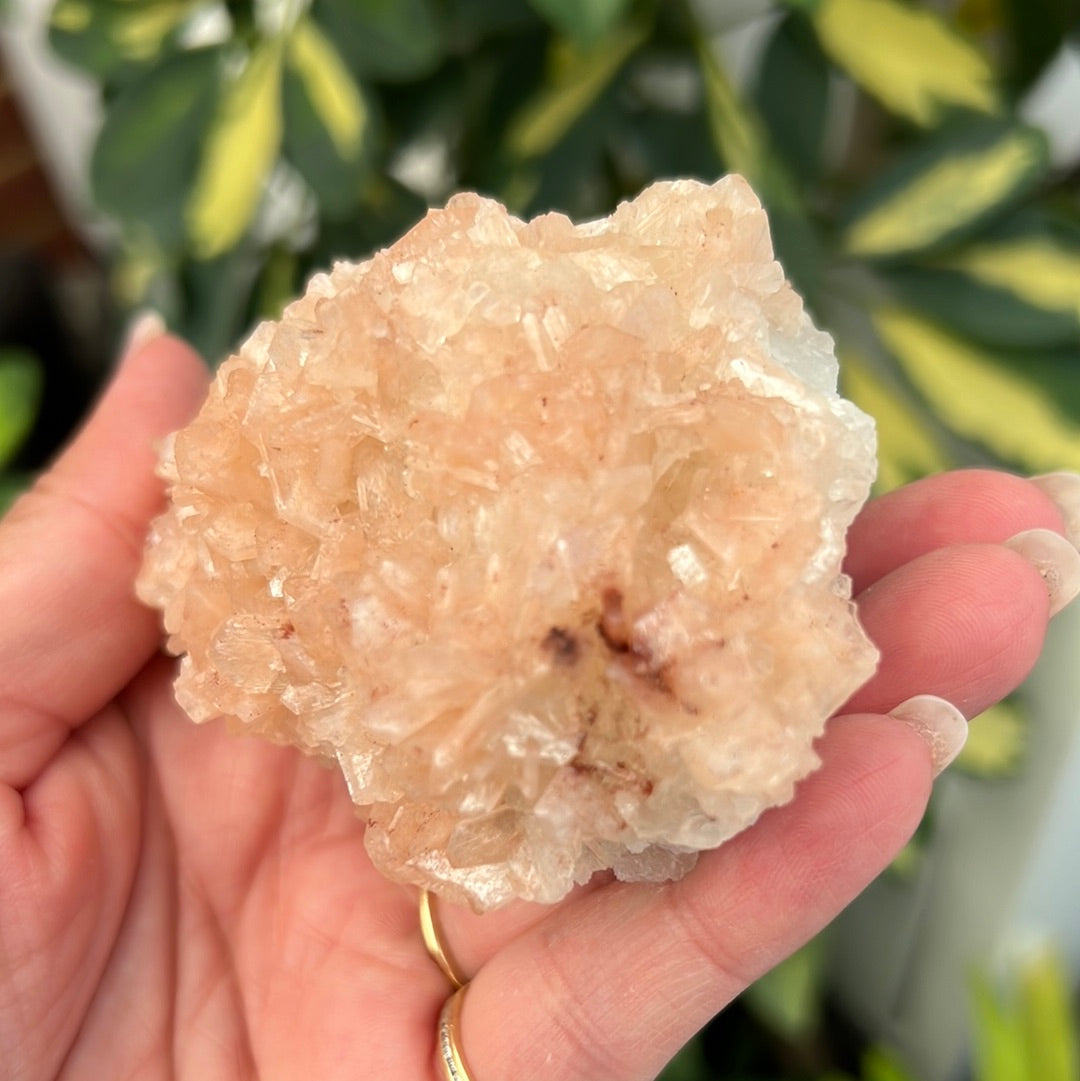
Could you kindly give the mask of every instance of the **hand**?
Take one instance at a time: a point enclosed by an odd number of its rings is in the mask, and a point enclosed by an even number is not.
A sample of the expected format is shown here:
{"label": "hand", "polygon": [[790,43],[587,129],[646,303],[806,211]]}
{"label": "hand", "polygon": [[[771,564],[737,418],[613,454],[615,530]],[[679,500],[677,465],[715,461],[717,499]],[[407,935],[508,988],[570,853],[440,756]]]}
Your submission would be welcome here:
{"label": "hand", "polygon": [[[157,619],[134,601],[132,587],[146,526],[162,495],[152,473],[154,440],[186,421],[204,392],[206,375],[194,354],[175,339],[160,338],[132,351],[84,432],[0,526],[0,1000],[0,1044],[9,1081],[116,1078],[433,1080],[435,1018],[450,989],[421,944],[415,890],[384,881],[365,858],[362,829],[339,776],[292,752],[183,718],[171,698],[172,663],[160,655]],[[1002,474],[972,472],[932,478],[871,504],[852,531],[850,562],[865,624],[884,652],[880,672],[831,723],[819,746],[825,766],[801,785],[796,800],[702,860],[683,882],[631,886],[597,878],[555,908],[521,904],[481,917],[447,904],[437,910],[448,947],[473,981],[462,1014],[461,1038],[475,1081],[651,1078],[691,1034],[745,986],[816,932],[882,869],[912,833],[925,807],[933,774],[925,739],[887,712],[914,694],[940,694],[972,716],[1016,686],[1037,657],[1048,619],[1047,587],[1032,565],[999,542],[1035,526],[1065,532],[1058,508],[1034,485]]]}

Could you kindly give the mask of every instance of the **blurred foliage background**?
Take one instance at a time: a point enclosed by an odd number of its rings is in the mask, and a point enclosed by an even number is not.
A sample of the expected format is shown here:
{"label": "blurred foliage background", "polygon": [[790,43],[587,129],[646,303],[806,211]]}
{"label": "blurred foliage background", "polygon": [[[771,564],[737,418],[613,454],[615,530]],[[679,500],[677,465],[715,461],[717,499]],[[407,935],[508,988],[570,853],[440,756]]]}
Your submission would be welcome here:
{"label": "blurred foliage background", "polygon": [[[1080,40],[1078,0],[790,0],[771,4],[729,0],[55,0],[48,23],[50,48],[98,87],[104,115],[89,168],[90,199],[109,239],[96,259],[106,274],[114,327],[135,310],[152,307],[214,363],[259,319],[276,315],[312,271],[388,244],[432,206],[462,187],[491,193],[524,217],[555,208],[579,219],[603,214],[656,178],[744,173],[770,211],[778,256],[819,322],[837,337],[846,392],[879,421],[882,489],[949,466],[995,463],[1027,472],[1080,468],[1080,162],[1059,153],[1025,105],[1036,82]],[[819,964],[812,946],[769,979],[671,1066],[669,1081],[795,1077],[905,1081],[903,1066],[877,1047],[862,1054],[823,1013]],[[1051,966],[1022,973],[1011,1006],[976,984],[977,1081],[1075,1081],[1078,1072],[1063,983]],[[41,460],[25,454],[59,374],[20,341],[0,337],[0,506]],[[1005,776],[1023,761],[1024,711],[1012,701],[979,721],[959,766],[983,776]],[[1055,1003],[1060,1025],[1047,1037],[1025,995]],[[1031,1048],[1050,1039],[1060,1052],[1051,1069]]]}

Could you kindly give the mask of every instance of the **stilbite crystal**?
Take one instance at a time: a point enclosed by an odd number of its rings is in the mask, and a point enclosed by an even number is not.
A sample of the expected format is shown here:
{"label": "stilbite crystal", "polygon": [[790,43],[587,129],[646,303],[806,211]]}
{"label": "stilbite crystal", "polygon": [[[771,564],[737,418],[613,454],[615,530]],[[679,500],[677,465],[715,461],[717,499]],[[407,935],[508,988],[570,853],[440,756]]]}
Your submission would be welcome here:
{"label": "stilbite crystal", "polygon": [[166,446],[162,467],[172,505],[154,525],[138,593],[163,611],[171,649],[182,656],[176,696],[196,722],[223,714],[244,729],[337,761],[367,822],[367,849],[383,872],[485,910],[517,897],[552,903],[600,867],[628,879],[670,878],[780,802],[817,763],[812,744],[831,712],[873,673],[877,654],[858,625],[841,565],[847,526],[867,495],[875,469],[873,423],[838,394],[831,339],[815,329],[773,258],[765,215],[745,182],[732,176],[711,186],[685,181],[656,184],[606,220],[579,226],[554,213],[523,224],[491,200],[461,194],[373,259],[316,276],[279,322],[265,322],[219,371],[201,415]]}

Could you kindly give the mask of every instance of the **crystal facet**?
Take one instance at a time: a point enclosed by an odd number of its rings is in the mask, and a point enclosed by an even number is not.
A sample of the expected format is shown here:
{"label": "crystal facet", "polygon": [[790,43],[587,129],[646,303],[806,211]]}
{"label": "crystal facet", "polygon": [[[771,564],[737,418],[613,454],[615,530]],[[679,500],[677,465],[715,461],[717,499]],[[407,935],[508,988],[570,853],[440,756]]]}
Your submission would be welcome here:
{"label": "crystal facet", "polygon": [[337,761],[366,820],[370,856],[387,875],[487,909],[517,897],[552,903],[601,867],[625,879],[662,879],[686,873],[699,850],[717,845],[782,801],[817,763],[812,744],[829,716],[873,672],[877,654],[858,625],[841,565],[846,528],[867,495],[875,469],[873,423],[836,393],[837,367],[829,337],[815,329],[772,255],[766,216],[745,182],[732,176],[711,186],[685,181],[656,184],[605,220],[579,226],[554,213],[525,224],[482,197],[461,194],[373,259],[316,276],[279,322],[265,322],[219,371],[199,417],[170,441],[162,457],[171,506],[155,523],[138,586],[141,598],[163,610],[170,648],[181,655],[178,701],[197,722],[223,714],[241,728]]}

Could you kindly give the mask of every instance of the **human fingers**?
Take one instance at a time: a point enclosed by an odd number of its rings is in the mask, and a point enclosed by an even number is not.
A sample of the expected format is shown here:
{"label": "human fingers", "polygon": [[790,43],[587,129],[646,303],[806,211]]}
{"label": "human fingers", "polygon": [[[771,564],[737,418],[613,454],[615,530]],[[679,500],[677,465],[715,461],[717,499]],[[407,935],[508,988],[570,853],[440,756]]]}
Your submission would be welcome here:
{"label": "human fingers", "polygon": [[930,786],[931,764],[926,745],[906,724],[892,718],[860,715],[833,720],[820,746],[824,767],[803,782],[793,803],[765,814],[755,827],[702,857],[697,868],[681,882],[652,885],[612,884],[559,908],[496,955],[475,976],[464,1002],[458,1035],[474,1081],[512,1076],[519,1081],[627,1081],[653,1077],[689,1036],[742,989],[819,930],[883,868],[911,834],[923,813]]}
{"label": "human fingers", "polygon": [[1032,481],[997,471],[972,469],[939,474],[919,480],[869,502],[849,529],[845,571],[852,577],[856,594],[908,562],[937,549],[958,544],[999,543],[1023,531],[1043,527],[1063,534],[1067,527],[1061,504],[1067,500],[1068,483],[1048,478]]}
{"label": "human fingers", "polygon": [[156,618],[135,601],[133,584],[149,519],[161,500],[161,485],[154,475],[155,442],[188,419],[205,392],[207,373],[196,353],[175,338],[159,337],[130,348],[111,384],[81,433],[56,463],[13,508],[0,527],[0,699],[0,782],[22,789],[50,759],[72,728],[99,710],[143,664],[159,639]]}
{"label": "human fingers", "polygon": [[[1038,659],[1051,610],[1051,599],[1040,568],[1015,549],[999,545],[960,545],[929,552],[886,575],[857,598],[863,626],[882,653],[877,674],[851,698],[844,711],[886,712],[913,695],[932,694],[948,699],[970,718],[986,708],[1021,682]],[[1045,534],[1065,564],[1064,573],[1080,586],[1080,556],[1059,534]]]}

